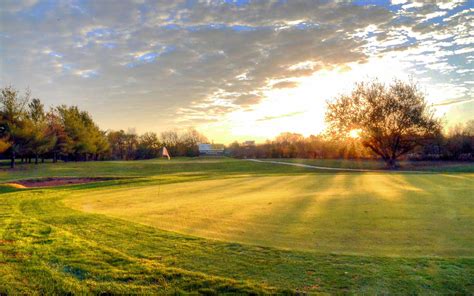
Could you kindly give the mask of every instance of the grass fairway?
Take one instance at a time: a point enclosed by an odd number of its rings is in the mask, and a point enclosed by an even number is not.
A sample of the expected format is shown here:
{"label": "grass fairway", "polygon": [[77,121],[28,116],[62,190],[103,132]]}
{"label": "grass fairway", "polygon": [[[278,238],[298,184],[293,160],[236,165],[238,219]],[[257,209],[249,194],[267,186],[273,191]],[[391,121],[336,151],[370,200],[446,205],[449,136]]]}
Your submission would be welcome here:
{"label": "grass fairway", "polygon": [[123,189],[111,189],[71,195],[66,201],[66,205],[83,211],[103,214],[153,226],[163,229],[215,239],[291,249],[364,255],[401,256],[474,256],[474,238],[472,231],[474,227],[474,202],[471,195],[474,189],[474,179],[468,175],[428,174],[419,175],[342,173],[338,174],[316,174],[297,176],[247,177],[201,181]]}
{"label": "grass fairway", "polygon": [[0,293],[171,293],[183,291],[254,293],[269,293],[295,291],[341,293],[401,293],[444,294],[451,293],[472,294],[474,290],[474,174],[458,172],[416,174],[412,173],[331,173],[294,167],[226,159],[178,159],[170,161],[159,160],[126,162],[73,163],[20,168],[14,171],[0,171],[0,181],[43,176],[117,176],[134,178],[54,188],[20,189],[2,186],[0,197]]}

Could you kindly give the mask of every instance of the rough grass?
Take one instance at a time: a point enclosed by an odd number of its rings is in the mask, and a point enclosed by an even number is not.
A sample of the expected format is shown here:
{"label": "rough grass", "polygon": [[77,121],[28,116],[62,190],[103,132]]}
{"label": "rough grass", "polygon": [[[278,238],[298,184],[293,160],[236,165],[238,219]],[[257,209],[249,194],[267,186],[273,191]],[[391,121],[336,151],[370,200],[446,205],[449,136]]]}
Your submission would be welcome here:
{"label": "rough grass", "polygon": [[[3,181],[50,176],[128,176],[139,178],[43,189],[19,189],[0,185],[0,294],[179,293],[193,291],[200,294],[237,293],[237,294],[289,293],[286,288],[295,291],[362,294],[471,294],[474,290],[472,174],[389,175],[395,179],[382,180],[386,175],[376,175],[378,179],[365,180],[370,174],[324,174],[313,170],[225,159],[51,164],[32,169],[21,167],[13,172],[0,172]],[[179,203],[175,206],[187,211],[195,210],[188,216],[193,224],[199,220],[199,203],[195,201],[201,199],[203,204],[214,202],[215,206],[207,205],[208,217],[234,219],[237,225],[241,221],[257,222],[258,229],[267,223],[276,225],[265,229],[283,231],[282,236],[268,234],[258,242],[258,232],[248,236],[251,244],[221,241],[161,230],[137,220],[135,199],[166,207],[176,214],[161,212],[163,221],[175,217],[183,221],[169,224],[187,225],[166,195],[180,192],[173,198]],[[136,212],[133,218],[121,219],[106,215],[72,209],[65,205],[75,203],[75,207],[80,208],[93,201],[93,205],[100,204],[96,197],[103,193],[103,202],[110,202],[115,191],[116,203],[123,205],[128,192],[129,203],[121,212]],[[308,251],[305,246],[293,245],[287,235],[296,235],[294,240],[300,240],[307,233],[314,235],[327,233],[333,237]],[[209,225],[203,223],[194,226],[197,232],[207,228],[231,227],[227,220]],[[275,242],[290,243],[288,250],[270,247]],[[350,194],[329,194],[330,184]],[[159,193],[153,201],[140,192]],[[351,250],[331,249],[331,246],[355,246]],[[233,186],[236,194],[229,193],[224,187]],[[398,239],[389,238],[392,233],[381,230],[393,230]],[[259,201],[257,191],[263,188],[262,201]],[[314,227],[316,234],[312,234],[303,228]],[[438,241],[433,240],[435,231],[440,232]],[[291,230],[279,229],[286,222]],[[251,212],[259,212],[263,215],[255,218]],[[248,183],[259,182],[259,189]],[[323,216],[325,223],[314,221]],[[209,194],[219,188],[221,194]],[[287,188],[287,200],[283,188]],[[367,232],[372,226],[374,233]]]}

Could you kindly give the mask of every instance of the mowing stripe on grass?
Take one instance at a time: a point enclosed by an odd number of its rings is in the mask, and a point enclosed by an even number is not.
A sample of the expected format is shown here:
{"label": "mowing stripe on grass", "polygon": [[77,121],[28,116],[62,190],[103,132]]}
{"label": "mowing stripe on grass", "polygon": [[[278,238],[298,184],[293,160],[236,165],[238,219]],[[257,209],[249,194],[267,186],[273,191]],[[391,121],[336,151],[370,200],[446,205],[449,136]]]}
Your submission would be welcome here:
{"label": "mowing stripe on grass", "polygon": [[411,171],[400,170],[392,171],[386,170],[388,171],[380,170],[364,169],[342,168],[329,167],[310,165],[298,163],[293,163],[277,161],[265,161],[257,159],[245,159],[245,160],[254,162],[265,163],[270,163],[274,164],[287,165],[299,167],[315,169],[323,170],[336,171],[343,171],[364,172],[378,172],[399,173],[428,173],[426,172],[409,170]]}

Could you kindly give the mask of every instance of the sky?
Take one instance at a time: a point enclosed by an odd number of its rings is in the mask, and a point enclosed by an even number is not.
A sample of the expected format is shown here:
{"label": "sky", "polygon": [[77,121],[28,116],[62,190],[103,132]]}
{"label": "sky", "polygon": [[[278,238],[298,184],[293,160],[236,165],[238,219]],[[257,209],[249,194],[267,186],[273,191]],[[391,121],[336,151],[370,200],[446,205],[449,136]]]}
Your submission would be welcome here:
{"label": "sky", "polygon": [[474,119],[474,6],[473,1],[433,1],[428,3],[399,0],[386,1],[236,0],[131,1],[89,0],[40,1],[36,0],[2,0],[0,4],[0,86],[12,85],[19,89],[30,88],[34,97],[39,97],[46,106],[75,105],[90,112],[102,129],[134,129],[139,133],[193,127],[215,142],[226,143],[249,140],[263,141],[286,131],[307,135],[321,133],[325,128],[324,115],[327,102],[351,90],[356,82],[376,78],[387,83],[395,78],[417,81],[436,112],[448,126]]}

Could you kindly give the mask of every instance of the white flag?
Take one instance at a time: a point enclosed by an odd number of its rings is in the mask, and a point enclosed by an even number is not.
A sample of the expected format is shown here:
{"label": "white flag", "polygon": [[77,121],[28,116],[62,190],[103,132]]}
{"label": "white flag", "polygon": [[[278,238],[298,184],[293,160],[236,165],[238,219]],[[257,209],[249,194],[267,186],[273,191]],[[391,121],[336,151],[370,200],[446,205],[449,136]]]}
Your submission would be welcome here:
{"label": "white flag", "polygon": [[168,159],[169,160],[171,159],[170,155],[166,147],[163,147],[162,149],[162,153],[161,157],[165,157],[165,155]]}

